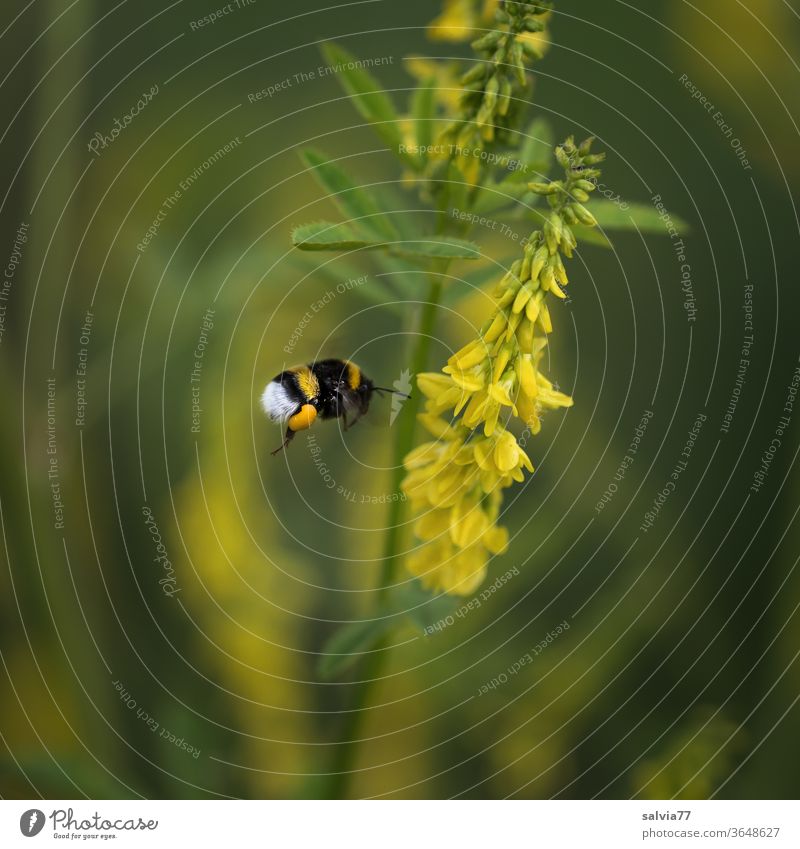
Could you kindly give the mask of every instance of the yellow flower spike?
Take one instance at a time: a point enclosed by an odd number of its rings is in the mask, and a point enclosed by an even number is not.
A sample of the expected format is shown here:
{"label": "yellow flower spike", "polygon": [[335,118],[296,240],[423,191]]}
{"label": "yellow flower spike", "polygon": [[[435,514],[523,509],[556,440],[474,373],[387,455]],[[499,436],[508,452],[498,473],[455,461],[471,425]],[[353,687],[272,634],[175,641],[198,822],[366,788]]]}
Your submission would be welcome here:
{"label": "yellow flower spike", "polygon": [[517,358],[516,368],[521,389],[530,398],[535,398],[538,393],[538,386],[536,378],[536,372],[531,355],[522,355]]}
{"label": "yellow flower spike", "polygon": [[[541,431],[541,411],[572,406],[572,398],[558,390],[539,370],[552,324],[546,293],[563,299],[568,280],[563,256],[571,256],[577,242],[570,225],[589,218],[579,204],[587,186],[578,184],[595,178],[600,171],[581,168],[601,161],[590,156],[588,142],[578,148],[570,139],[555,150],[566,179],[543,185],[550,205],[544,225],[526,241],[524,252],[494,289],[494,312],[486,318],[479,336],[453,355],[437,379],[422,378],[421,388],[427,399],[421,419],[440,441],[407,458],[408,473],[402,485],[416,511],[423,513],[414,527],[418,537],[429,541],[408,566],[428,586],[458,595],[482,582],[489,558],[508,549],[508,530],[498,525],[503,491],[535,471],[531,459],[506,425],[505,418],[519,417],[525,424],[527,437]],[[503,111],[495,108],[507,81],[495,65],[484,70],[478,65],[470,81],[484,86],[471,101],[463,100],[464,111],[480,112],[480,125],[494,124]],[[450,138],[466,146],[481,146],[480,132],[473,117],[451,125]],[[485,62],[492,62],[492,35],[483,48]],[[503,12],[513,20],[518,4],[509,3]],[[451,408],[455,422],[447,422]]]}
{"label": "yellow flower spike", "polygon": [[507,318],[503,312],[498,312],[495,316],[491,325],[484,335],[484,340],[488,343],[495,341],[504,331],[507,325]]}

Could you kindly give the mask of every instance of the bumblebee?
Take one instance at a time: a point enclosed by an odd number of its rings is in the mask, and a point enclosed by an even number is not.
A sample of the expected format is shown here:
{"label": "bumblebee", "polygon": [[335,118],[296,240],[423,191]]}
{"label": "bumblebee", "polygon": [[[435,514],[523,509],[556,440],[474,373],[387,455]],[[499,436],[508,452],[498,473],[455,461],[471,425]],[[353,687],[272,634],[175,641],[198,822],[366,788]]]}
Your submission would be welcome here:
{"label": "bumblebee", "polygon": [[322,419],[341,418],[345,430],[354,425],[368,410],[373,392],[386,392],[405,395],[394,390],[375,386],[356,364],[346,360],[326,359],[305,365],[292,367],[275,376],[266,387],[261,397],[262,407],[270,420],[287,424],[284,442],[272,452],[273,456],[286,448],[298,431],[308,429],[318,417]]}

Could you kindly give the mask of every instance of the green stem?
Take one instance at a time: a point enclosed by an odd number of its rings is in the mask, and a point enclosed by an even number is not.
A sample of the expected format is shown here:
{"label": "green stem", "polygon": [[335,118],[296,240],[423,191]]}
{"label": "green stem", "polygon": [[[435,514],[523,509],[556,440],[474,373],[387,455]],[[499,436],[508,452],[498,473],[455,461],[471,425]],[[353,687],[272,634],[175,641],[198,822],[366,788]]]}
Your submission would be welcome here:
{"label": "green stem", "polygon": [[[340,742],[336,747],[332,761],[325,798],[347,798],[365,710],[374,687],[379,681],[388,656],[389,636],[384,636],[359,664],[359,681],[354,686],[353,702],[343,717]],[[412,354],[411,373],[415,376],[426,369],[431,340],[442,289],[442,276],[449,264],[449,260],[440,262],[433,268],[426,301],[420,313],[416,340]],[[378,604],[385,602],[395,574],[406,511],[404,500],[396,500],[390,506],[380,577],[376,592]],[[404,475],[403,459],[413,446],[421,393],[413,391],[396,431],[392,464],[392,492],[398,492]]]}

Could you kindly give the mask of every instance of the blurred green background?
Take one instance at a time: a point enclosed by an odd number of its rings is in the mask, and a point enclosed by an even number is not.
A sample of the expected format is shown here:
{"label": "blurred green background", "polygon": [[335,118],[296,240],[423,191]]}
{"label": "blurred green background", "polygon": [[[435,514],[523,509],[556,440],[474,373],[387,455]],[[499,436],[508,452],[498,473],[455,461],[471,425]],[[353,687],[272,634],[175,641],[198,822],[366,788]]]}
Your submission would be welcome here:
{"label": "blurred green background", "polygon": [[[421,207],[394,160],[344,97],[335,75],[295,78],[323,65],[318,43],[333,38],[361,57],[384,58],[374,72],[403,109],[412,83],[406,56],[466,57],[467,45],[426,40],[430,2],[283,5],[255,0],[202,27],[191,24],[216,9],[204,3],[5,4],[0,22],[4,58],[1,250],[4,268],[15,256],[0,346],[1,425],[0,791],[4,797],[298,797],[319,795],[358,672],[331,684],[318,677],[319,652],[340,623],[369,618],[386,515],[392,429],[386,399],[344,440],[334,423],[317,427],[280,458],[268,456],[281,437],[256,406],[262,386],[285,365],[326,356],[353,357],[376,382],[390,385],[407,367],[414,297],[376,298],[374,256],[301,255],[290,247],[290,227],[338,214],[302,166],[297,152],[309,143],[341,158],[364,185],[388,180],[409,210]],[[674,243],[665,236],[618,235],[612,252],[586,245],[571,266],[571,301],[554,312],[551,373],[577,403],[567,414],[551,414],[529,448],[537,473],[506,499],[512,549],[492,565],[488,584],[514,566],[520,571],[469,614],[427,638],[409,623],[400,632],[364,723],[351,795],[403,797],[797,797],[799,773],[797,410],[758,493],[749,489],[775,433],[798,360],[797,217],[800,19],[782,0],[625,3],[578,0],[560,7],[552,22],[553,46],[537,68],[532,112],[550,119],[558,137],[594,134],[608,154],[603,179],[621,198],[646,202],[656,194],[692,227],[685,239],[698,318],[688,323]],[[472,337],[466,321],[481,321],[481,300],[456,278],[439,317],[431,368]],[[707,417],[685,472],[652,529],[639,529],[702,411]],[[720,431],[738,377],[747,279],[753,284],[754,345],[731,427]],[[595,507],[614,476],[645,409],[654,411],[639,453],[605,510]],[[571,627],[504,685],[477,695],[566,619]],[[683,75],[703,92],[747,151],[746,171],[717,121],[680,81]],[[368,281],[332,298],[289,346],[293,330],[324,292],[365,273]],[[156,85],[158,93],[97,155],[88,147]],[[515,257],[515,246],[499,232],[472,234],[497,263]],[[149,508],[173,568],[166,573],[142,508]],[[231,149],[191,181],[195,169],[232,141]],[[144,250],[137,249],[161,209],[162,219]],[[54,482],[63,506],[63,529],[54,508]],[[478,273],[463,262],[452,267],[455,277]],[[289,79],[273,96],[247,97]],[[86,421],[76,425],[80,390]]]}

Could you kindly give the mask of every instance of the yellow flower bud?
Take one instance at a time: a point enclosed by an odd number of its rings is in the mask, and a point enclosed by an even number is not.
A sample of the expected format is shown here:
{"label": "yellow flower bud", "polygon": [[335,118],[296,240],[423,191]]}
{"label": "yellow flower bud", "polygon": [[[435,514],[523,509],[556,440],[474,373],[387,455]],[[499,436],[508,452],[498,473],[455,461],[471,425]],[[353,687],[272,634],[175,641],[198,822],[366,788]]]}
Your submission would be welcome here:
{"label": "yellow flower bud", "polygon": [[492,365],[492,378],[494,383],[496,383],[501,379],[507,365],[510,360],[513,350],[511,346],[506,343],[500,350]]}
{"label": "yellow flower bud", "polygon": [[531,268],[531,279],[538,279],[542,269],[544,266],[549,256],[549,253],[546,247],[543,246],[539,248],[534,256]]}
{"label": "yellow flower bud", "polygon": [[485,342],[494,342],[503,333],[507,325],[507,320],[505,314],[502,312],[497,312],[491,325],[484,335]]}
{"label": "yellow flower bud", "polygon": [[529,285],[524,285],[517,294],[513,304],[512,313],[520,313],[534,293],[532,289]]}
{"label": "yellow flower bud", "polygon": [[591,227],[597,225],[597,222],[594,216],[581,203],[573,203],[572,208],[576,216],[581,223]]}
{"label": "yellow flower bud", "polygon": [[540,306],[540,310],[538,318],[539,323],[543,331],[548,334],[552,332],[552,324],[548,308],[546,304],[542,302]]}
{"label": "yellow flower bud", "polygon": [[541,297],[533,297],[526,305],[526,317],[528,321],[532,323],[535,322],[539,315],[541,304]]}
{"label": "yellow flower bud", "polygon": [[533,326],[530,320],[527,319],[522,321],[518,327],[516,332],[517,334],[518,345],[523,352],[528,352],[532,351],[534,341],[533,332]]}

